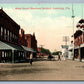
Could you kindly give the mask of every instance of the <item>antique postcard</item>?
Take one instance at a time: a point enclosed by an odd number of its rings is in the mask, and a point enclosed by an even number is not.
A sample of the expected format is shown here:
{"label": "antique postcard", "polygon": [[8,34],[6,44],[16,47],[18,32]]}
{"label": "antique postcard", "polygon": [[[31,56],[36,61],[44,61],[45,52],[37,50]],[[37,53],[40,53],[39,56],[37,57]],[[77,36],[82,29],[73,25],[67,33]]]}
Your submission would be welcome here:
{"label": "antique postcard", "polygon": [[43,0],[43,2],[38,1],[36,2],[28,1],[23,1],[20,3],[19,1],[13,2],[9,0],[8,2],[2,1],[0,3],[0,81],[77,81],[79,80],[84,81],[84,32],[84,5],[83,1],[75,3],[76,2],[64,2],[66,3],[60,2],[56,3],[55,1],[50,2],[46,2]]}

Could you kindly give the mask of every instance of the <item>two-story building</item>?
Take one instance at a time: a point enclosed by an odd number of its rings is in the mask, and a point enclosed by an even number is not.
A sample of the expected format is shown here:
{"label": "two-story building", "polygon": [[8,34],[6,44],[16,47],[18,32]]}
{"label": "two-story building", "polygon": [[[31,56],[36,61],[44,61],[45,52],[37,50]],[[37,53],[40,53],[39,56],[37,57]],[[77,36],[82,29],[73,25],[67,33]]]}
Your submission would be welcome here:
{"label": "two-story building", "polygon": [[[31,34],[25,34],[25,32],[22,28],[19,35],[19,45],[21,45],[21,46],[24,50],[24,56],[25,58],[29,58],[30,57],[30,53],[33,52],[35,55],[36,51],[34,50],[37,50],[37,45],[36,41],[37,43],[36,39],[34,40],[31,39],[33,38]],[[34,37],[35,39],[35,36]]]}
{"label": "two-story building", "polygon": [[27,47],[36,52],[33,53],[34,57],[36,57],[37,47],[37,41],[35,35],[35,33],[32,34],[34,35],[29,34],[25,34],[25,40],[26,38],[28,45],[27,43]]}
{"label": "two-story building", "polygon": [[0,62],[15,62],[15,60],[17,60],[22,57],[23,48],[22,50],[22,48],[18,43],[19,34],[20,26],[12,19],[1,9],[0,10]]}
{"label": "two-story building", "polygon": [[74,47],[75,45],[74,50],[75,48],[74,53],[74,58],[79,59],[81,62],[84,57],[84,19],[82,19],[78,22],[77,26],[78,30],[75,32],[74,37]]}
{"label": "two-story building", "polygon": [[0,10],[0,62],[12,62],[12,63],[20,61],[25,59],[25,57],[29,56],[29,53],[32,52],[35,54],[36,54],[37,48],[37,41],[35,37],[35,34],[31,35],[32,34],[23,34],[25,33],[23,29],[21,29],[21,33],[19,35],[20,27],[12,18],[10,18],[1,8]]}

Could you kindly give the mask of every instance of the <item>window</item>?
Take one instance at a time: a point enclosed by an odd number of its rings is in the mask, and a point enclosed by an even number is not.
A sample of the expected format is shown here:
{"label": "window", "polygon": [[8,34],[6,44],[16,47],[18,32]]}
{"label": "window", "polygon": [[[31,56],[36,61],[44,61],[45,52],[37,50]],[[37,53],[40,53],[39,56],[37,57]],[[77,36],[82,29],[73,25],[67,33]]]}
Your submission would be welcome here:
{"label": "window", "polygon": [[1,36],[3,36],[3,28],[1,26]]}
{"label": "window", "polygon": [[4,54],[6,58],[7,54],[6,51],[5,53],[4,51],[5,54]]}
{"label": "window", "polygon": [[13,35],[13,40],[14,38],[14,33]]}
{"label": "window", "polygon": [[18,56],[20,57],[20,52],[18,52]]}
{"label": "window", "polygon": [[4,38],[6,41],[6,29],[4,29]]}
{"label": "window", "polygon": [[7,32],[8,36],[7,39],[9,42],[9,29]]}
{"label": "window", "polygon": [[12,41],[12,32],[10,32],[10,41]]}
{"label": "window", "polygon": [[2,57],[4,57],[4,51],[2,51]]}

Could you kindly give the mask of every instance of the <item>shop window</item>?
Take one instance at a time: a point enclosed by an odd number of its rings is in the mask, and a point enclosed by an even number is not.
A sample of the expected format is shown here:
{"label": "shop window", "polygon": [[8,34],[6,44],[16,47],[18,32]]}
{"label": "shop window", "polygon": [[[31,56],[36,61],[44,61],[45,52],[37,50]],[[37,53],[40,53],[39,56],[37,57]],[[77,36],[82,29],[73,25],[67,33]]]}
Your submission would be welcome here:
{"label": "shop window", "polygon": [[20,58],[20,52],[18,52],[19,56]]}
{"label": "shop window", "polygon": [[25,56],[23,52],[23,54],[23,59]]}
{"label": "shop window", "polygon": [[4,57],[4,51],[2,51],[2,57]]}
{"label": "shop window", "polygon": [[5,54],[4,54],[6,58],[7,54],[6,51],[5,53],[4,51]]}

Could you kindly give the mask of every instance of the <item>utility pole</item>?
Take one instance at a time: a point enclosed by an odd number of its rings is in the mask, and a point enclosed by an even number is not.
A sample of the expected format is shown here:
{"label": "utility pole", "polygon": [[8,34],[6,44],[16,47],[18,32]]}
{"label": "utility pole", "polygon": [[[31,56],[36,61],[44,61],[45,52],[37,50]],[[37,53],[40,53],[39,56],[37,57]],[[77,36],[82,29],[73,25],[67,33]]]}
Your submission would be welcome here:
{"label": "utility pole", "polygon": [[42,49],[44,45],[40,45],[41,49],[41,55],[42,53]]}
{"label": "utility pole", "polygon": [[73,24],[73,61],[74,59],[74,16],[75,18],[74,14],[73,3],[72,6],[72,12]]}
{"label": "utility pole", "polygon": [[63,40],[65,43],[66,46],[67,44],[67,43],[69,40],[69,36],[63,36]]}

